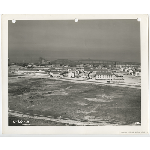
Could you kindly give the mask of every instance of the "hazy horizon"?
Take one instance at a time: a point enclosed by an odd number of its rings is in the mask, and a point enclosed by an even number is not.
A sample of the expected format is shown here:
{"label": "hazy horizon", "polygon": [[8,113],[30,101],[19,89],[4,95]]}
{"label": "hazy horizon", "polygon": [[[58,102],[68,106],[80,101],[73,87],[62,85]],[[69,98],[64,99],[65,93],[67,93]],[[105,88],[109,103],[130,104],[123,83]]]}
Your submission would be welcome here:
{"label": "hazy horizon", "polygon": [[14,24],[10,19],[8,22],[8,56],[12,62],[13,61],[23,62],[29,61],[36,62],[40,56],[51,61],[58,59],[67,59],[72,60],[83,59],[104,60],[128,62],[140,62],[140,24],[137,20],[125,19],[114,20],[108,19],[110,20],[79,20],[79,22],[75,23],[74,20],[18,20]]}

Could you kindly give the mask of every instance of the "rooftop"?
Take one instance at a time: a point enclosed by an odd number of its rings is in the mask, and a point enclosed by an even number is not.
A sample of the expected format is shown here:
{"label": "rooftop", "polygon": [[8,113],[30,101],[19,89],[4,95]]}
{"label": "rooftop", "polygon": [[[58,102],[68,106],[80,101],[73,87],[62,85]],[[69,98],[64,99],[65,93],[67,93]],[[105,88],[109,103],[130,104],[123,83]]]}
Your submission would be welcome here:
{"label": "rooftop", "polygon": [[96,72],[96,75],[112,75],[112,73],[110,72]]}

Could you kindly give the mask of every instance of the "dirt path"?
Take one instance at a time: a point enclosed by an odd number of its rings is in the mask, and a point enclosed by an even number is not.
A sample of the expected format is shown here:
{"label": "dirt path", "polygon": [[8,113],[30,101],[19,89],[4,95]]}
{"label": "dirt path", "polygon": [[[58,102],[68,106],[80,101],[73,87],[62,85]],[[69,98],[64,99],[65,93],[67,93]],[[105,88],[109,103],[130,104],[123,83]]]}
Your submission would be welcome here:
{"label": "dirt path", "polygon": [[93,81],[83,80],[76,80],[72,79],[58,78],[52,78],[52,79],[64,81],[68,81],[76,83],[89,83],[101,85],[114,86],[124,87],[133,88],[140,89],[142,88],[135,85],[131,85],[120,83],[122,84],[111,84],[97,81]]}

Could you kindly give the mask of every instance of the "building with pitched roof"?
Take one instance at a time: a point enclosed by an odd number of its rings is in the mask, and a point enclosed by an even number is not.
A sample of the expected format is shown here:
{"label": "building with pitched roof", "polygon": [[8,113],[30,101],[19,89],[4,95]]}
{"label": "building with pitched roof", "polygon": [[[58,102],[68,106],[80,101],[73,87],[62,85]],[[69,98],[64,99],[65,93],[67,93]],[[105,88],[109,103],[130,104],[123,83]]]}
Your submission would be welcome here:
{"label": "building with pitched roof", "polygon": [[58,71],[51,71],[50,74],[52,77],[60,77],[60,72]]}
{"label": "building with pitched roof", "polygon": [[75,76],[75,72],[71,71],[68,72],[68,77],[70,78],[74,78]]}
{"label": "building with pitched roof", "polygon": [[114,75],[110,72],[104,71],[98,71],[100,72],[96,72],[96,76],[95,79],[98,80],[112,80]]}

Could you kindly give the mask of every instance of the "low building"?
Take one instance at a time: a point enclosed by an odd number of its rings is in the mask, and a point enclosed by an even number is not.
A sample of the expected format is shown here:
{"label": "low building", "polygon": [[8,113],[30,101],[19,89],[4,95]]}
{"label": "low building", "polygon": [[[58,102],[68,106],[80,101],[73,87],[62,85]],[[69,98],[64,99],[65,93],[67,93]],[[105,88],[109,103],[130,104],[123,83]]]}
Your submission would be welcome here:
{"label": "low building", "polygon": [[124,71],[124,68],[120,68],[120,71]]}
{"label": "low building", "polygon": [[60,72],[56,71],[51,71],[50,74],[50,76],[55,77],[60,77],[60,75],[61,77]]}
{"label": "low building", "polygon": [[128,71],[130,75],[133,75],[134,73],[135,72],[131,69],[128,70]]}
{"label": "low building", "polygon": [[68,77],[68,71],[61,71],[60,74],[62,77]]}
{"label": "low building", "polygon": [[95,79],[98,80],[112,80],[114,75],[110,72],[96,72],[96,76]]}
{"label": "low building", "polygon": [[87,78],[87,74],[83,72],[78,75],[82,78]]}
{"label": "low building", "polygon": [[141,76],[141,72],[140,71],[136,71],[135,74],[135,76]]}
{"label": "low building", "polygon": [[69,71],[68,74],[69,79],[70,78],[74,78],[75,76],[75,72]]}
{"label": "low building", "polygon": [[68,72],[71,71],[75,71],[77,69],[74,67],[67,67]]}
{"label": "low building", "polygon": [[81,71],[77,70],[75,72],[75,77],[78,77],[80,72]]}

